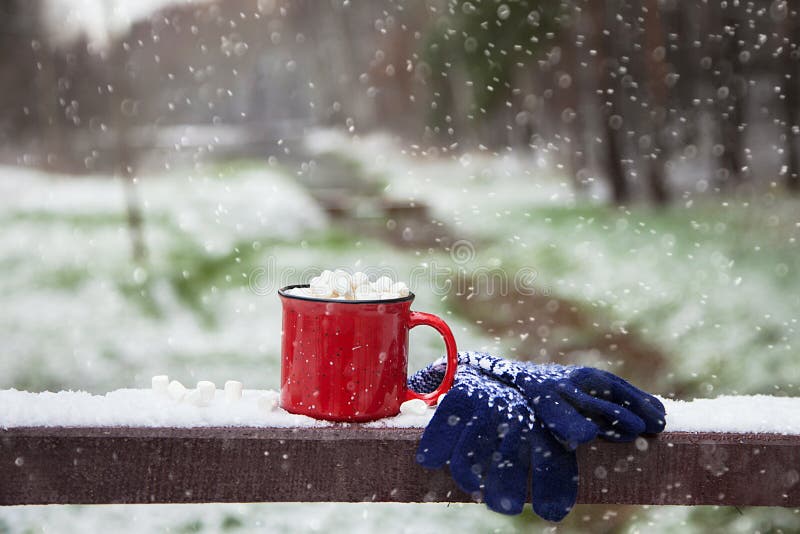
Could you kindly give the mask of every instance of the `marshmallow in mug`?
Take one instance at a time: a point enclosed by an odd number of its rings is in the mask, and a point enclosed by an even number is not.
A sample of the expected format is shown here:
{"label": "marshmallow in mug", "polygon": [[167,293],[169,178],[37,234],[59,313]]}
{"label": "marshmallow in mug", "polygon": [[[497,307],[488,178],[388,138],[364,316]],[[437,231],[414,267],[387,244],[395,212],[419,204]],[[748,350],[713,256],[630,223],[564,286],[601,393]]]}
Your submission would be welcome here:
{"label": "marshmallow in mug", "polygon": [[318,276],[311,279],[309,288],[293,288],[287,291],[288,294],[310,298],[349,300],[383,300],[401,298],[409,295],[409,289],[404,282],[395,282],[387,276],[382,276],[372,282],[368,275],[362,272],[351,274],[344,270],[338,269],[334,271],[325,270]]}

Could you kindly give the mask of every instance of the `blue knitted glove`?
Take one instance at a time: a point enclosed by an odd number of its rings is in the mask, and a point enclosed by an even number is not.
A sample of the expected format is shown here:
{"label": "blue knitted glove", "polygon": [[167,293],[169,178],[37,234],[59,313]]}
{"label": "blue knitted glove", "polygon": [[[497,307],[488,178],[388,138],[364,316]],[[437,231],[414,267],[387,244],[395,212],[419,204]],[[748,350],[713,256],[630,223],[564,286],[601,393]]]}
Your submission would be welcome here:
{"label": "blue knitted glove", "polygon": [[[558,521],[566,515],[575,503],[578,485],[578,475],[574,447],[599,435],[614,440],[631,440],[642,431],[657,432],[663,429],[664,411],[659,401],[611,374],[595,369],[571,366],[540,365],[504,360],[480,353],[466,352],[459,354],[459,366],[453,387],[446,395],[424,433],[418,449],[417,461],[426,468],[439,468],[449,462],[451,475],[462,490],[473,493],[483,490],[483,498],[490,509],[507,514],[520,514],[526,500],[528,475],[532,468],[531,497],[534,511],[547,520]],[[409,387],[421,393],[433,391],[444,375],[444,360],[439,360],[409,378]],[[594,393],[609,399],[595,398]]]}
{"label": "blue knitted glove", "polygon": [[[533,467],[532,500],[534,511],[545,519],[556,521],[562,519],[573,505],[577,494],[577,465],[574,451],[565,448],[537,421],[524,396],[514,387],[493,379],[470,365],[460,364],[452,388],[445,396],[425,430],[418,449],[417,462],[427,468],[442,468],[447,462],[454,481],[463,491],[474,494],[483,490],[483,500],[491,510],[506,514],[517,514],[522,511],[528,495],[528,476]],[[409,388],[421,393],[433,391],[444,376],[444,362],[436,362],[409,378]]]}
{"label": "blue knitted glove", "polygon": [[515,387],[528,399],[536,415],[558,440],[571,449],[575,449],[579,444],[591,441],[600,436],[612,441],[633,441],[640,433],[657,433],[663,431],[665,424],[665,409],[659,400],[609,372],[589,367],[510,361],[483,353],[467,351],[459,353],[459,363],[478,368],[486,375]]}

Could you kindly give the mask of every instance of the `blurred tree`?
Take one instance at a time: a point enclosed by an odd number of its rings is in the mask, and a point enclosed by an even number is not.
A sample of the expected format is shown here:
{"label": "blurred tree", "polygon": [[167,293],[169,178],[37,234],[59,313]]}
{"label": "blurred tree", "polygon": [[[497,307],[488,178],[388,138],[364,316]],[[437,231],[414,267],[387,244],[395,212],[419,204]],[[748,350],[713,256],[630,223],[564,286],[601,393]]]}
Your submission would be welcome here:
{"label": "blurred tree", "polygon": [[137,152],[135,148],[132,134],[137,106],[131,80],[134,75],[129,62],[129,55],[124,47],[120,44],[109,51],[109,60],[105,62],[109,69],[108,77],[112,82],[113,91],[107,93],[109,111],[108,115],[112,118],[114,144],[112,149],[115,175],[121,179],[124,190],[127,223],[133,261],[143,265],[147,259],[147,251],[144,233],[144,217],[137,189]]}
{"label": "blurred tree", "polygon": [[[64,169],[127,173],[148,143],[174,146],[167,138],[185,125],[222,127],[229,133],[246,129],[246,143],[213,146],[214,153],[263,154],[289,135],[302,138],[306,125],[344,127],[355,134],[383,128],[419,146],[450,150],[519,149],[546,152],[581,188],[590,168],[598,170],[618,204],[645,197],[655,204],[667,203],[677,187],[706,191],[709,162],[716,167],[711,190],[734,185],[749,175],[748,188],[773,171],[775,160],[762,155],[780,145],[785,151],[787,189],[800,191],[800,96],[797,7],[784,0],[714,2],[666,0],[497,0],[434,0],[420,4],[387,0],[339,3],[228,0],[195,6],[174,5],[136,23],[122,36],[109,35],[108,54],[101,54],[85,36],[54,46],[49,37],[58,33],[39,19],[42,2],[0,1],[0,138],[20,144],[28,158]],[[196,157],[182,145],[167,157]],[[759,134],[746,138],[750,122]]]}
{"label": "blurred tree", "polygon": [[599,86],[598,91],[602,113],[601,118],[602,127],[600,141],[604,148],[604,175],[610,188],[613,201],[617,204],[626,204],[630,199],[630,186],[622,163],[624,146],[624,123],[621,96],[623,91],[619,76],[622,71],[619,58],[618,41],[616,31],[620,30],[619,18],[617,17],[619,2],[595,2],[590,0],[593,24],[593,43],[598,56],[597,60]]}
{"label": "blurred tree", "polygon": [[665,180],[665,165],[667,156],[664,152],[664,143],[663,138],[666,134],[668,97],[666,81],[669,70],[665,61],[667,49],[663,23],[658,0],[645,0],[643,7],[645,45],[643,50],[646,69],[646,99],[642,104],[650,122],[649,133],[646,137],[645,156],[648,162],[647,175],[647,185],[650,198],[657,205],[664,205],[669,201],[669,195]]}
{"label": "blurred tree", "polygon": [[589,21],[579,1],[564,1],[565,9],[557,16],[561,48],[561,56],[559,64],[552,76],[552,85],[554,94],[556,130],[554,136],[559,142],[560,160],[564,162],[566,172],[572,180],[577,191],[586,187],[586,175],[587,155],[585,138],[587,123],[586,89],[590,84],[587,74],[588,55],[584,41]]}
{"label": "blurred tree", "polygon": [[59,97],[64,88],[64,81],[59,79],[58,70],[62,63],[49,42],[42,20],[43,3],[20,0],[0,0],[0,139],[7,137],[9,144],[23,145],[31,156],[31,161],[52,167],[61,167],[63,163],[60,157],[65,151],[66,137],[61,127],[63,111],[59,106]]}
{"label": "blurred tree", "polygon": [[783,42],[784,74],[783,84],[784,100],[783,117],[787,164],[786,185],[789,190],[795,193],[800,193],[800,149],[797,144],[800,137],[800,75],[798,71],[800,67],[800,14],[796,8],[790,9],[785,3],[783,9],[784,23],[784,38]]}
{"label": "blurred tree", "polygon": [[702,134],[700,126],[701,110],[697,103],[702,100],[702,94],[707,88],[703,86],[703,75],[700,64],[700,58],[704,36],[700,33],[707,27],[706,19],[708,11],[708,3],[694,2],[668,3],[669,9],[662,13],[661,21],[665,24],[664,32],[670,31],[671,35],[667,55],[674,71],[669,73],[671,81],[666,85],[673,89],[669,91],[670,107],[673,118],[680,126],[681,141],[684,146],[695,145],[701,141]]}
{"label": "blurred tree", "polygon": [[715,79],[716,96],[717,122],[720,133],[720,142],[717,147],[719,166],[717,178],[717,187],[728,186],[740,180],[744,169],[743,159],[744,153],[743,125],[744,106],[747,95],[747,84],[744,76],[742,60],[749,54],[741,49],[742,35],[744,30],[741,24],[743,5],[739,2],[709,3],[716,12],[711,21],[717,21],[720,25],[720,38],[711,62],[712,75]]}
{"label": "blurred tree", "polygon": [[21,132],[27,132],[35,126],[38,119],[38,107],[30,107],[29,95],[34,83],[36,62],[33,53],[40,48],[40,28],[39,3],[20,0],[0,0],[0,96],[0,138],[16,136]]}
{"label": "blurred tree", "polygon": [[[556,19],[567,4],[551,0],[540,2],[525,0],[513,0],[503,3],[458,0],[448,2],[446,10],[431,26],[427,34],[422,53],[434,97],[430,125],[446,131],[454,115],[466,116],[480,133],[482,142],[491,139],[508,141],[507,131],[498,131],[498,125],[505,130],[505,121],[499,121],[487,131],[481,131],[493,113],[503,110],[513,97],[513,86],[518,71],[525,71],[529,77],[536,64],[536,55],[546,35],[556,30]],[[452,71],[463,72],[465,86],[454,86],[449,78]],[[468,96],[461,107],[457,107],[460,92]]]}

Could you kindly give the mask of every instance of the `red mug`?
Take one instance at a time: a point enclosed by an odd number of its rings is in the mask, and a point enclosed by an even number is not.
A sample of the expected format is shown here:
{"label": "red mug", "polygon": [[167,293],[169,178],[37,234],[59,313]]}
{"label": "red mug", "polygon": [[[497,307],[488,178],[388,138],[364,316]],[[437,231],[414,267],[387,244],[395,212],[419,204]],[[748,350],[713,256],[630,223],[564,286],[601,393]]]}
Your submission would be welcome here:
{"label": "red mug", "polygon": [[[281,407],[290,412],[333,421],[364,422],[398,414],[402,402],[418,398],[431,405],[452,386],[457,366],[457,348],[451,331],[444,321],[434,315],[409,310],[415,294],[396,299],[355,301],[309,298],[286,293],[290,289],[309,285],[292,285],[279,290],[283,311],[281,380]],[[419,394],[407,388],[408,342],[409,329],[421,325],[429,325],[444,337],[447,353],[447,368],[442,382],[436,390],[427,394]]]}

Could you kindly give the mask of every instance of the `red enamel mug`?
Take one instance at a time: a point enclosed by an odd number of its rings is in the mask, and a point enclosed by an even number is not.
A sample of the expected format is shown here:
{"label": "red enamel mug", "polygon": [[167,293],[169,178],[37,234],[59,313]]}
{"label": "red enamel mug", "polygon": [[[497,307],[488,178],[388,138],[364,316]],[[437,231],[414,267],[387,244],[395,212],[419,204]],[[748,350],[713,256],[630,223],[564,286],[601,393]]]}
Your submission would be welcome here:
{"label": "red enamel mug", "polygon": [[[457,349],[451,330],[443,320],[434,315],[410,310],[414,295],[390,300],[353,301],[309,298],[286,293],[290,289],[309,285],[292,285],[279,290],[283,311],[281,382],[281,406],[289,412],[326,420],[356,422],[373,420],[398,414],[402,402],[418,398],[431,405],[452,386],[457,364]],[[437,330],[444,338],[447,354],[447,368],[442,382],[436,390],[427,394],[419,394],[407,388],[408,344],[409,329],[421,325],[428,325]]]}

